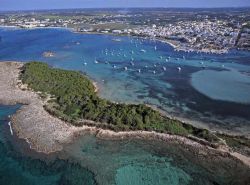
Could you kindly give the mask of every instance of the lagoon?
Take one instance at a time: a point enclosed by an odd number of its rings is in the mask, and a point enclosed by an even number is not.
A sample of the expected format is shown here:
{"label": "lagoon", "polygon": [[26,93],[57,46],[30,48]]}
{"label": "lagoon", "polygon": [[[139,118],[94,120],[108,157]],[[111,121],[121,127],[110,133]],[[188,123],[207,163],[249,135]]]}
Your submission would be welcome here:
{"label": "lagoon", "polygon": [[[250,53],[243,51],[230,51],[229,53],[220,55],[196,53],[192,52],[188,53],[175,51],[171,46],[158,41],[148,40],[132,37],[120,37],[108,35],[83,34],[75,33],[67,29],[32,29],[28,30],[13,28],[1,28],[0,33],[2,40],[0,44],[0,60],[31,61],[36,60],[46,62],[52,66],[72,70],[76,70],[85,73],[98,83],[100,96],[116,102],[139,103],[145,103],[153,105],[165,111],[172,116],[192,122],[196,125],[205,127],[214,130],[220,130],[240,134],[250,135],[250,114],[246,111],[250,109],[249,96]],[[54,53],[54,57],[45,57],[42,53],[50,51]],[[217,86],[223,89],[223,93],[218,94],[216,90]],[[207,74],[206,77],[197,74],[205,73],[210,70],[213,74]],[[113,40],[118,38],[122,41],[119,42]],[[176,68],[181,67],[181,72]],[[230,83],[225,82],[226,78]],[[212,86],[207,86],[210,84],[215,84]],[[98,64],[94,63],[98,60]]]}
{"label": "lagoon", "polygon": [[[227,71],[227,76],[233,75],[231,71],[236,71],[241,74],[235,77],[233,83],[242,82],[237,80],[242,78],[247,85],[250,68],[248,61],[250,53],[235,51],[222,55],[215,55],[179,52],[174,51],[170,46],[159,42],[128,37],[119,37],[122,42],[113,42],[114,36],[98,35],[86,35],[74,33],[66,29],[39,29],[25,30],[13,28],[1,28],[0,33],[3,39],[0,45],[0,61],[9,60],[28,61],[37,60],[46,62],[54,67],[59,67],[64,69],[77,70],[87,74],[98,83],[100,96],[107,98],[113,101],[138,103],[142,102],[154,105],[174,116],[198,120],[204,122],[212,122],[211,128],[231,130],[242,133],[250,133],[249,124],[248,103],[244,104],[235,97],[231,99],[218,99],[209,91],[203,92],[190,81],[198,78],[191,76],[200,72],[209,70],[218,73]],[[8,115],[12,114],[20,107],[12,106],[1,106],[0,111],[1,151],[1,161],[3,172],[0,184],[6,184],[11,179],[12,184],[59,184],[63,181],[69,184],[79,184],[83,182],[87,184],[132,184],[225,184],[243,184],[249,180],[249,169],[239,163],[222,156],[216,156],[200,153],[184,146],[153,141],[148,141],[135,139],[116,141],[101,139],[87,133],[79,138],[73,143],[65,147],[63,151],[57,154],[50,163],[45,163],[35,152],[30,156],[30,151],[20,151],[20,147],[14,145],[14,137],[10,136],[8,125]],[[226,76],[217,75],[219,79],[207,78],[203,79],[199,77],[199,81],[217,83],[222,87],[227,84],[219,82]],[[56,54],[52,57],[43,57],[45,51],[51,51]],[[245,92],[238,91],[240,96],[247,99]],[[181,67],[181,72],[176,68]],[[157,44],[157,50],[153,49]],[[147,52],[141,52],[142,48]],[[131,66],[131,60],[135,64]],[[141,68],[141,74],[137,70]],[[129,70],[124,70],[125,66]]]}

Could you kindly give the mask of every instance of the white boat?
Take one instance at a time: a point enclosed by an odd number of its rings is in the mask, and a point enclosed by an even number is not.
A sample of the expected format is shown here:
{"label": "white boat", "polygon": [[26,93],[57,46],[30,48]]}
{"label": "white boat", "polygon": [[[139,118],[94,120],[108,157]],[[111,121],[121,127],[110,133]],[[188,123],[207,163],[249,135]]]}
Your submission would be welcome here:
{"label": "white boat", "polygon": [[178,71],[180,72],[182,70],[181,67],[177,67]]}
{"label": "white boat", "polygon": [[154,67],[157,67],[156,63],[155,65],[154,63]]}
{"label": "white boat", "polygon": [[141,69],[138,69],[138,73],[141,73]]}
{"label": "white boat", "polygon": [[170,61],[168,60],[170,59],[166,59],[166,62]]}
{"label": "white boat", "polygon": [[11,122],[8,122],[8,123],[10,130],[11,135],[13,135],[13,130],[12,129]]}
{"label": "white boat", "polygon": [[84,63],[85,67],[87,64],[85,61]]}
{"label": "white boat", "polygon": [[100,63],[95,59],[94,63],[96,64]]}
{"label": "white boat", "polygon": [[134,66],[134,64],[131,60],[130,64],[133,66]]}
{"label": "white boat", "polygon": [[157,50],[157,46],[155,46],[155,50]]}
{"label": "white boat", "polygon": [[113,68],[116,69],[117,68],[116,65],[113,65]]}
{"label": "white boat", "polygon": [[153,74],[156,74],[156,71],[153,71]]}
{"label": "white boat", "polygon": [[140,51],[144,53],[146,53],[146,50],[142,49]]}
{"label": "white boat", "polygon": [[123,41],[120,39],[112,39],[112,41],[119,42]]}
{"label": "white boat", "polygon": [[163,70],[166,71],[166,67],[163,67]]}
{"label": "white boat", "polygon": [[124,67],[124,70],[127,71],[129,69],[126,67]]}

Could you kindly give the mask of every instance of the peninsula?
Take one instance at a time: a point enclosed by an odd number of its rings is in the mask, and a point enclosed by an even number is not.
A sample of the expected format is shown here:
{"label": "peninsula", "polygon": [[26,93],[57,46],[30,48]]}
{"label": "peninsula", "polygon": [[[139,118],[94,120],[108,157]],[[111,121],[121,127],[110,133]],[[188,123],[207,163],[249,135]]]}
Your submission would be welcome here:
{"label": "peninsula", "polygon": [[85,76],[79,72],[51,68],[47,64],[39,62],[24,63],[14,62],[0,62],[0,104],[23,104],[20,110],[11,118],[15,134],[20,138],[24,139],[31,145],[29,146],[39,152],[49,153],[62,150],[64,145],[73,141],[73,139],[84,132],[94,133],[97,137],[117,139],[132,137],[147,139],[157,139],[169,142],[175,142],[190,146],[209,153],[228,156],[239,159],[250,166],[250,160],[244,148],[249,148],[250,144],[249,139],[242,137],[234,137],[223,134],[213,133],[205,129],[201,129],[180,121],[171,119],[162,115],[161,113],[145,105],[141,104],[136,105],[118,104],[100,98],[96,93],[93,83]]}

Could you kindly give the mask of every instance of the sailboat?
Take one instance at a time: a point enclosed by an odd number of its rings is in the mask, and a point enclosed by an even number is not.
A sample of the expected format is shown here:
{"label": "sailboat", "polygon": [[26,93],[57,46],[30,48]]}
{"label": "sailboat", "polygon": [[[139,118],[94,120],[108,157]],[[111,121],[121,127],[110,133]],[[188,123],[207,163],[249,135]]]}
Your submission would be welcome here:
{"label": "sailboat", "polygon": [[95,59],[94,63],[96,64],[100,63]]}

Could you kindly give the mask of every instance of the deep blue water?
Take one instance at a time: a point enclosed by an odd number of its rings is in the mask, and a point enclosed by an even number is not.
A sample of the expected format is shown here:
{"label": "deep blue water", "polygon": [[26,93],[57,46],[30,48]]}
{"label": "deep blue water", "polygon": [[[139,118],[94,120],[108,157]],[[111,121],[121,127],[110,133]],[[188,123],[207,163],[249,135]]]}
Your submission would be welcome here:
{"label": "deep blue water", "polygon": [[[81,71],[88,74],[93,80],[97,81],[100,88],[100,96],[116,101],[137,103],[142,102],[155,105],[175,116],[206,122],[205,126],[215,129],[225,129],[246,134],[250,134],[249,94],[250,54],[243,51],[235,51],[222,55],[215,55],[179,52],[174,51],[169,45],[158,42],[127,37],[119,37],[121,42],[113,42],[114,36],[77,34],[65,29],[37,29],[27,30],[11,28],[0,28],[0,35],[3,39],[0,43],[0,61],[10,60],[27,61],[37,60],[46,62],[54,67]],[[64,151],[46,159],[25,147],[25,143],[10,135],[8,115],[13,114],[20,106],[0,106],[0,184],[93,184],[97,182],[105,185],[116,184],[121,185],[125,184],[140,185],[151,184],[168,185],[210,185],[247,184],[250,180],[249,169],[234,161],[223,157],[204,156],[190,149],[186,149],[181,146],[153,141],[128,140],[118,141],[102,140],[88,134],[81,137],[78,141],[65,147]],[[53,51],[56,55],[51,58],[45,58],[42,54],[46,51]],[[99,61],[98,65],[94,63],[95,59]],[[130,65],[133,60],[134,66]],[[141,52],[143,48],[146,52]],[[126,66],[129,70],[124,70]],[[182,70],[178,71],[179,66]]]}
{"label": "deep blue water", "polygon": [[[65,29],[35,29],[29,30],[10,28],[1,28],[0,33],[2,39],[0,46],[0,61],[9,60],[28,61],[37,60],[46,62],[55,67],[74,70],[78,70],[88,74],[91,78],[98,82],[100,89],[100,95],[113,101],[138,103],[142,102],[155,105],[160,108],[175,116],[194,121],[203,122],[201,123],[193,123],[217,130],[225,130],[233,132],[242,133],[250,135],[250,52],[242,51],[231,51],[227,54],[220,55],[210,54],[177,52],[169,45],[159,42],[128,37],[119,37],[121,42],[113,42],[114,36],[100,35],[77,34]],[[55,52],[55,57],[49,58],[44,58],[42,54],[46,51],[50,51]],[[98,65],[94,63],[95,59],[99,61]],[[181,67],[181,71],[178,71],[177,67]],[[137,72],[140,68],[141,73]],[[141,52],[142,49],[147,52]],[[83,65],[86,61],[87,65]],[[133,62],[134,66],[130,63]]]}

